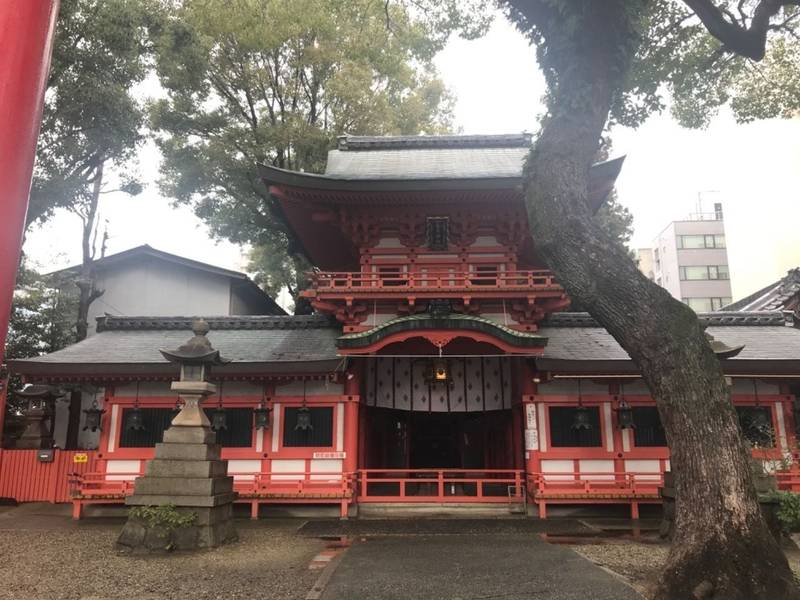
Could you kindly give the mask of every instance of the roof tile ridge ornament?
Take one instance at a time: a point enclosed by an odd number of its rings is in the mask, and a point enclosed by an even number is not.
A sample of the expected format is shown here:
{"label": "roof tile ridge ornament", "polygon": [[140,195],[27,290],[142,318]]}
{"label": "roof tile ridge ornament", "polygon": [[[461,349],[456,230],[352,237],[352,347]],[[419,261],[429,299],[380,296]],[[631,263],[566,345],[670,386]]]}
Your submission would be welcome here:
{"label": "roof tile ridge ornament", "polygon": [[[703,327],[714,326],[776,326],[785,325],[787,318],[779,311],[760,311],[748,312],[730,311],[725,312],[698,313],[697,317]],[[559,312],[550,314],[546,319],[541,322],[541,327],[602,327],[588,312]]]}
{"label": "roof tile ridge ornament", "polygon": [[456,148],[481,148],[492,147],[503,148],[530,147],[532,143],[532,134],[524,131],[520,133],[504,134],[431,135],[370,136],[361,136],[346,134],[337,137],[337,149],[341,151],[368,150],[417,149]]}
{"label": "roof tile ridge ornament", "polygon": [[[302,329],[325,328],[333,325],[330,319],[322,315],[252,315],[226,316],[220,316],[203,318],[211,328],[217,330],[266,329]],[[161,316],[116,316],[108,314],[102,317],[98,317],[98,331],[121,330],[172,330],[188,328],[196,317],[184,316],[175,316],[171,317]]]}

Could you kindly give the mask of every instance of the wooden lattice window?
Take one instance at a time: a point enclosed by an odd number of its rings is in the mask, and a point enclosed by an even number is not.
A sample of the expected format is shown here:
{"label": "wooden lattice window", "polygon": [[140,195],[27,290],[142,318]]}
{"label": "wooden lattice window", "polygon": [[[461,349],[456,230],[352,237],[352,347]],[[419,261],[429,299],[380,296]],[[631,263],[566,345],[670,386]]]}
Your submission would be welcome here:
{"label": "wooden lattice window", "polygon": [[602,446],[601,437],[599,407],[593,407],[584,407],[588,415],[590,429],[577,429],[573,427],[578,407],[549,407],[549,414],[551,447],[598,447]]}
{"label": "wooden lattice window", "polygon": [[656,407],[633,407],[634,433],[634,442],[637,447],[662,447],[667,446],[666,436]]}
{"label": "wooden lattice window", "polygon": [[320,407],[308,408],[312,425],[310,429],[298,429],[297,424],[298,412],[302,409],[298,407],[287,407],[284,412],[283,447],[331,447],[333,443],[333,407]]}
{"label": "wooden lattice window", "polygon": [[429,217],[427,221],[426,236],[428,249],[434,251],[446,251],[449,247],[449,217]]}

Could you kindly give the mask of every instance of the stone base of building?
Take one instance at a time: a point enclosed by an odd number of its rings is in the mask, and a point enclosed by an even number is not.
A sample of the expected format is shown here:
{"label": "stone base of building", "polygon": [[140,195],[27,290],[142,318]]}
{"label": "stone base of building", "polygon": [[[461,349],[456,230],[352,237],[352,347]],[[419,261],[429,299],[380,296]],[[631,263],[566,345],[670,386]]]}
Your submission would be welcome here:
{"label": "stone base of building", "polygon": [[154,459],[147,464],[145,475],[136,479],[133,495],[126,499],[126,505],[134,507],[174,507],[174,510],[150,511],[132,510],[117,542],[117,547],[120,552],[140,554],[158,553],[176,550],[193,550],[211,548],[239,539],[232,521],[232,504],[235,497],[233,490],[233,478],[226,475],[228,465],[220,457],[221,447],[215,443],[215,434],[206,426],[173,426],[164,433],[164,442],[156,445]]}

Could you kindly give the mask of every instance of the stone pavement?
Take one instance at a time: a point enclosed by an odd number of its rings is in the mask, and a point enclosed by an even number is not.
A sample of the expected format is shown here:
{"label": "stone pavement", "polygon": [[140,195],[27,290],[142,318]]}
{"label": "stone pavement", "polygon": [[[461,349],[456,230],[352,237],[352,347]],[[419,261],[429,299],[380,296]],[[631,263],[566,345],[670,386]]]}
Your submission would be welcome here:
{"label": "stone pavement", "polygon": [[505,534],[445,535],[423,535],[371,538],[355,543],[344,555],[326,586],[321,600],[474,600],[483,599],[518,600],[641,600],[640,596],[623,582],[565,547],[546,543],[536,535]]}

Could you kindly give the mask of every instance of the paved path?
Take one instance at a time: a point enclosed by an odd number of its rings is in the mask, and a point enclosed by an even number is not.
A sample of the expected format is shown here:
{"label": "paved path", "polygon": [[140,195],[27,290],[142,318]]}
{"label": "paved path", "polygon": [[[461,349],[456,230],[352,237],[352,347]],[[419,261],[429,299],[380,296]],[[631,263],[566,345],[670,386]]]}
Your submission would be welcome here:
{"label": "paved path", "polygon": [[345,554],[325,589],[322,600],[490,600],[641,600],[639,595],[620,581],[567,548],[546,543],[534,535],[449,535],[373,538],[354,544]]}

